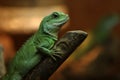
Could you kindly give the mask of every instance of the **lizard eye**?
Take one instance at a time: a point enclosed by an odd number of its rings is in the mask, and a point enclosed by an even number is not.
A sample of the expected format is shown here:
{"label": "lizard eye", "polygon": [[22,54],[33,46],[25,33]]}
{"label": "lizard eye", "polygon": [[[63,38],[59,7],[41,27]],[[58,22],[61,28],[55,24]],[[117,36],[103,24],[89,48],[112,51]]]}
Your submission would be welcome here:
{"label": "lizard eye", "polygon": [[53,18],[58,18],[59,16],[59,14],[55,12],[54,14],[53,12]]}

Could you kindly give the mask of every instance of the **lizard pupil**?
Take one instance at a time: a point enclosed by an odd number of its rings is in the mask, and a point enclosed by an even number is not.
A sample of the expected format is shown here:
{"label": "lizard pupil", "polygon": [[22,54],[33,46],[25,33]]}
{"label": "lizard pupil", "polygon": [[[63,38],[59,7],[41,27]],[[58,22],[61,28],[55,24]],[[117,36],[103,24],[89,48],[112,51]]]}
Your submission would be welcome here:
{"label": "lizard pupil", "polygon": [[56,18],[60,16],[56,13],[54,13],[53,16],[53,18]]}

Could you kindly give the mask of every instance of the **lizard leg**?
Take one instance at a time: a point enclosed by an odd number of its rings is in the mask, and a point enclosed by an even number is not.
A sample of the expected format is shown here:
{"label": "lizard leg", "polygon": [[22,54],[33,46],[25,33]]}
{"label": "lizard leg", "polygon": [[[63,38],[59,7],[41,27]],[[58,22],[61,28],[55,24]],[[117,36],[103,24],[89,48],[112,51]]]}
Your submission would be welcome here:
{"label": "lizard leg", "polygon": [[50,52],[52,51],[44,47],[40,47],[37,49],[41,52],[46,54],[47,55],[51,55],[52,53]]}
{"label": "lizard leg", "polygon": [[52,50],[50,50],[44,47],[39,47],[38,49],[43,53],[48,56],[49,56],[54,60],[56,61],[56,59],[53,55],[54,51]]}

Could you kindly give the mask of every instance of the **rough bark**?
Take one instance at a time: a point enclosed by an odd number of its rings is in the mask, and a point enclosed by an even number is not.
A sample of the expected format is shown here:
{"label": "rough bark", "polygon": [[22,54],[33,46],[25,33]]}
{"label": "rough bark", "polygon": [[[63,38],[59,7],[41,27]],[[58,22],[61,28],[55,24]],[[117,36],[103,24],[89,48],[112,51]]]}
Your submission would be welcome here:
{"label": "rough bark", "polygon": [[65,34],[54,46],[53,48],[54,52],[55,50],[54,57],[56,60],[55,60],[50,57],[45,58],[44,61],[43,61],[39,64],[25,76],[23,80],[48,80],[49,78],[57,69],[69,56],[84,40],[87,36],[87,33],[83,31],[77,30],[75,31],[70,31]]}

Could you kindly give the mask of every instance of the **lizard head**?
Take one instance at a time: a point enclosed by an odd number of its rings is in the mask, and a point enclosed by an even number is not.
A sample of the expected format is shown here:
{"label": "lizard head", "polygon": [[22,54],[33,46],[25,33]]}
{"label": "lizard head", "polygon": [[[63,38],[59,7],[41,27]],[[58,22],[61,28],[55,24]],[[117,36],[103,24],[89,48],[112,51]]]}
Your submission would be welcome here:
{"label": "lizard head", "polygon": [[42,21],[40,27],[42,27],[44,31],[44,32],[55,35],[57,33],[58,33],[59,30],[62,26],[63,25],[69,20],[69,16],[68,15],[61,12],[53,12],[53,13],[45,17]]}

